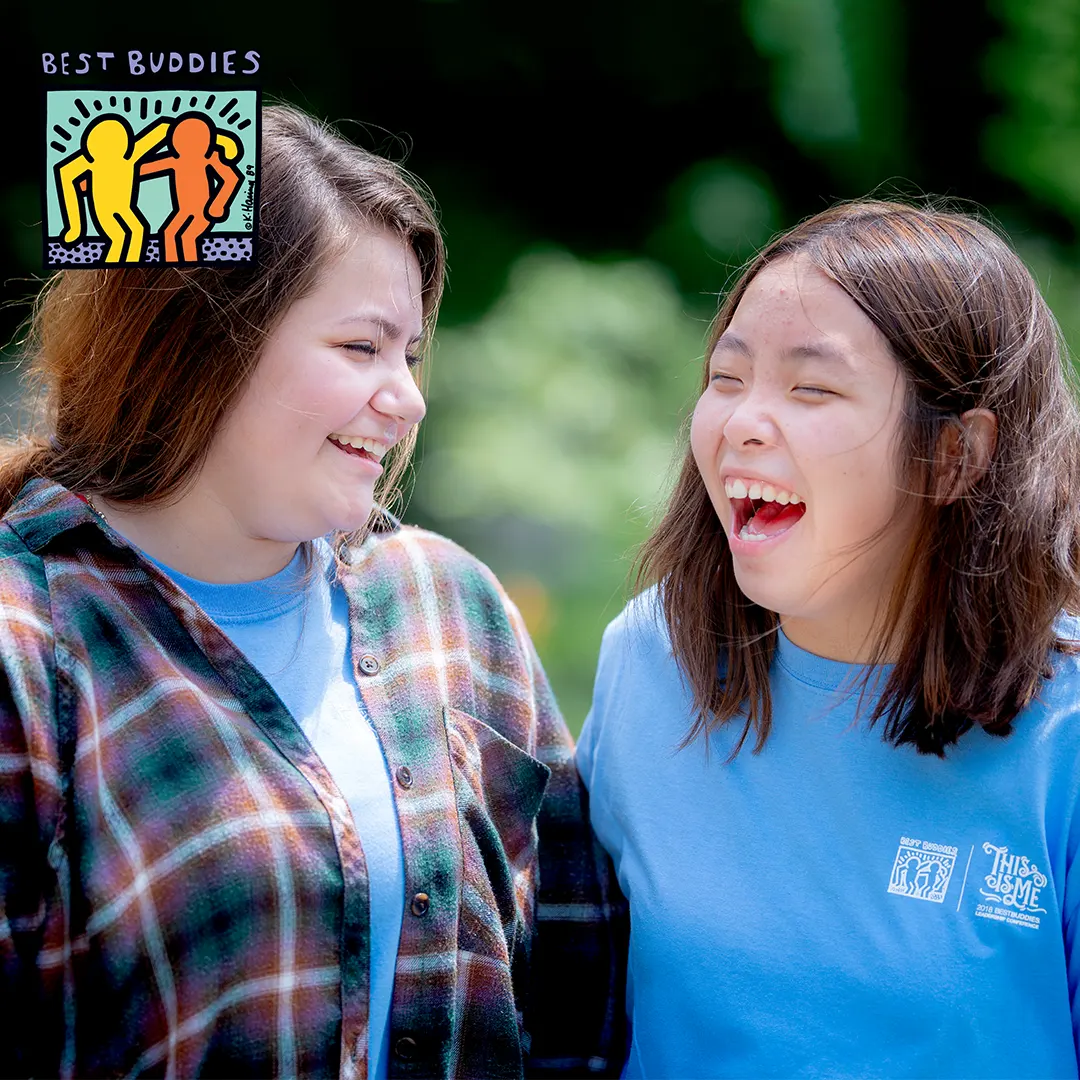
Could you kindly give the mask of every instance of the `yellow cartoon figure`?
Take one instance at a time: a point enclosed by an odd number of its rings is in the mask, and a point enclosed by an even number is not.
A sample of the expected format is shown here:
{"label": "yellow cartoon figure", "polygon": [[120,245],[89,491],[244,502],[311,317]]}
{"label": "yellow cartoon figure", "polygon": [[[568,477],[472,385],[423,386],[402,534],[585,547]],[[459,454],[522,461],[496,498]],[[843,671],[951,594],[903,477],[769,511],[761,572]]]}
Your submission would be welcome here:
{"label": "yellow cartoon figure", "polygon": [[66,228],[63,237],[64,242],[73,243],[85,235],[86,231],[81,195],[85,195],[88,214],[92,216],[100,232],[110,243],[104,258],[105,263],[138,263],[142,257],[147,224],[136,206],[137,169],[141,160],[163,142],[170,126],[166,121],[155,122],[136,138],[126,120],[118,116],[105,116],[94,122],[85,133],[80,151],[56,166],[56,182]]}

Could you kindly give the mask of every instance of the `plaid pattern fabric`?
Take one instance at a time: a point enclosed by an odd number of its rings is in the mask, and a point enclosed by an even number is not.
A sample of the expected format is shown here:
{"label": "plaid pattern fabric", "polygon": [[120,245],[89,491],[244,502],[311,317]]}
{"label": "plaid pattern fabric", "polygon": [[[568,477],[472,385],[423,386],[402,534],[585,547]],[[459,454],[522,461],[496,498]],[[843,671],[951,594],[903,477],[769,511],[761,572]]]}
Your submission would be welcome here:
{"label": "plaid pattern fabric", "polygon": [[[0,1071],[5,1075],[366,1076],[369,944],[367,875],[361,843],[344,798],[273,690],[200,609],[62,486],[33,480],[0,523]],[[354,672],[389,763],[403,840],[407,888],[391,1015],[391,1076],[425,1077],[613,1074],[621,1067],[625,907],[593,841],[565,730],[520,617],[488,570],[452,543],[425,531],[403,528],[369,538],[339,572],[349,599]]]}

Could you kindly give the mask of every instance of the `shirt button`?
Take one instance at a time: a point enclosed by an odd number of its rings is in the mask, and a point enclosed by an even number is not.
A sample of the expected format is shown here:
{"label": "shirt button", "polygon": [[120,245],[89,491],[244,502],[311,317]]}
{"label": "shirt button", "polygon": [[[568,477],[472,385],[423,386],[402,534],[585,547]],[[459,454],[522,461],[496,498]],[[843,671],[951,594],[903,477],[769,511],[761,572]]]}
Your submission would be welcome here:
{"label": "shirt button", "polygon": [[359,664],[360,670],[367,675],[373,675],[378,673],[381,667],[380,663],[376,657],[370,654],[364,654],[361,658]]}
{"label": "shirt button", "polygon": [[411,771],[407,766],[402,765],[397,768],[396,773],[396,778],[399,785],[403,788],[407,789],[411,787],[413,783]]}
{"label": "shirt button", "polygon": [[417,1042],[412,1038],[407,1036],[398,1039],[394,1048],[396,1056],[404,1060],[410,1060],[415,1057],[417,1049]]}
{"label": "shirt button", "polygon": [[427,893],[419,892],[413,898],[410,907],[411,911],[415,916],[420,917],[424,915],[428,912],[430,904],[430,899]]}

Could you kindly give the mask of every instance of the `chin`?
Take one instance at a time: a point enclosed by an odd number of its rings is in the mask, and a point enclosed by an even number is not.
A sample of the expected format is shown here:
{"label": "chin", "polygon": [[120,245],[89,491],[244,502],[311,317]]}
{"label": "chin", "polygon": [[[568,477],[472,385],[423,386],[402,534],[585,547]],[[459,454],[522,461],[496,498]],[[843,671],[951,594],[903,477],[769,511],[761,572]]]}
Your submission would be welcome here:
{"label": "chin", "polygon": [[327,532],[338,532],[349,533],[363,529],[367,524],[371,516],[373,504],[369,503],[365,506],[345,509],[326,517],[328,524]]}
{"label": "chin", "polygon": [[374,502],[374,494],[370,486],[356,486],[335,485],[317,492],[310,492],[306,501],[311,521],[317,523],[322,530],[318,535],[326,535],[336,532],[352,532],[362,529],[369,520]]}
{"label": "chin", "polygon": [[748,581],[736,569],[735,576],[740,592],[755,605],[778,614],[785,614],[799,605],[793,596],[791,590],[776,587],[776,582]]}

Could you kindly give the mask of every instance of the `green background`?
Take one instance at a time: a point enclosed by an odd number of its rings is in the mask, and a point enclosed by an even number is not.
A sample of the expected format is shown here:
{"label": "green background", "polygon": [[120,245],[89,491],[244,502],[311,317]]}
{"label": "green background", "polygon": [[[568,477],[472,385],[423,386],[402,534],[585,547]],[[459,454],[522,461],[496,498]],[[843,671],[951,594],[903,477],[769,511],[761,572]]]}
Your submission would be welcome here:
{"label": "green background", "polygon": [[[624,602],[630,560],[659,504],[679,445],[680,420],[695,395],[704,334],[718,294],[749,253],[775,231],[839,199],[875,193],[936,194],[981,206],[1004,227],[1034,270],[1072,342],[1080,342],[1080,0],[872,0],[666,0],[665,4],[602,0],[554,0],[546,4],[436,0],[341,4],[310,0],[271,20],[255,8],[216,4],[193,15],[172,7],[16,3],[5,10],[0,71],[5,82],[7,155],[0,179],[0,249],[5,283],[4,334],[15,342],[40,270],[38,167],[40,51],[105,49],[260,50],[264,89],[334,121],[365,146],[403,159],[433,188],[446,230],[451,268],[408,519],[435,527],[469,546],[500,573],[525,612],[572,729],[584,720],[601,631]],[[16,394],[10,374],[1,394]]]}

